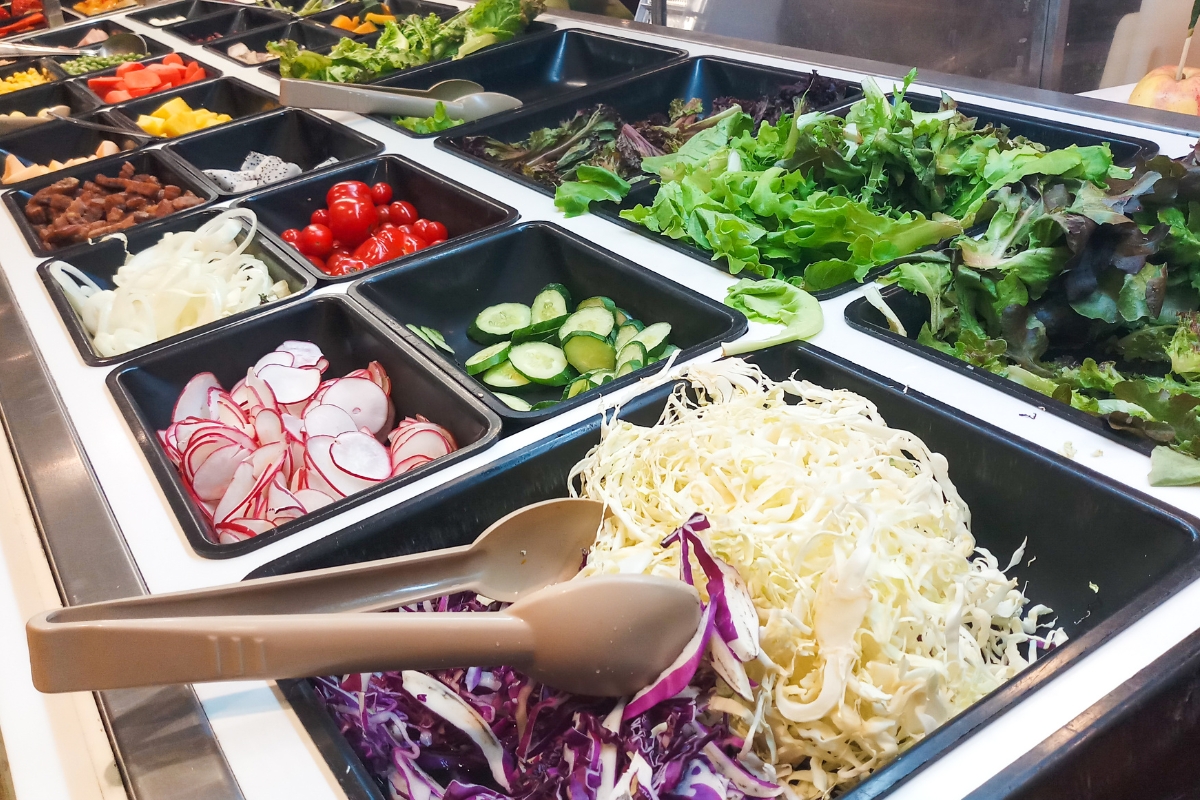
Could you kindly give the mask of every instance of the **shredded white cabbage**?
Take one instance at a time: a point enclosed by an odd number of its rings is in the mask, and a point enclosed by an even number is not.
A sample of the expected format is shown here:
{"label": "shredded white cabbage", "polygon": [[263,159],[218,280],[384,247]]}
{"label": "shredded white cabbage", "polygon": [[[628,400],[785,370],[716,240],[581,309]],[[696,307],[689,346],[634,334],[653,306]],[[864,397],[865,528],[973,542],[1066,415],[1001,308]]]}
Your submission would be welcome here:
{"label": "shredded white cabbage", "polygon": [[121,354],[210,322],[287,296],[291,292],[286,281],[273,281],[263,260],[244,252],[257,231],[257,217],[248,209],[229,209],[192,232],[166,233],[157,244],[129,257],[113,276],[114,290],[103,289],[76,267],[58,260],[49,270],[63,289],[93,340],[96,350],[102,357]]}
{"label": "shredded white cabbage", "polygon": [[662,547],[659,542],[697,511],[706,515],[712,527],[701,533],[712,551],[740,571],[758,610],[763,653],[744,667],[755,682],[753,705],[742,702],[722,683],[713,709],[727,712],[734,731],[748,739],[744,757],[761,757],[797,798],[819,798],[875,769],[1016,674],[1029,663],[1018,648],[1065,642],[1061,629],[1037,637],[1038,617],[1049,611],[1038,605],[1022,620],[1025,597],[989,552],[975,546],[967,507],[949,479],[946,460],[910,433],[888,427],[872,403],[858,395],[793,380],[775,384],[743,360],[692,365],[684,374],[699,397],[692,403],[679,387],[656,425],[648,428],[606,418],[600,443],[574,468],[583,496],[604,501],[611,509],[581,575],[627,572],[679,577],[679,546]]}

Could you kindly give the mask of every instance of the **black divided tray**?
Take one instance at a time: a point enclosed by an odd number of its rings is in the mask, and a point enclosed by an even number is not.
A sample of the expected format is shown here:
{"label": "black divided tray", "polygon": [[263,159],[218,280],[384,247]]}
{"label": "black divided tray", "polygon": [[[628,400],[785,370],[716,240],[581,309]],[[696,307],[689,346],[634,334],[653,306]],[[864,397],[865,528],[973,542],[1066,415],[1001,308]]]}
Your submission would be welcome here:
{"label": "black divided tray", "polygon": [[[74,251],[93,246],[86,242],[50,249],[45,248],[23,212],[28,199],[40,189],[68,177],[76,177],[82,182],[93,180],[98,173],[115,178],[126,161],[133,164],[137,173],[154,175],[165,185],[174,184],[185,190],[190,190],[207,202],[216,198],[215,192],[186,165],[159,150],[142,149],[130,154],[120,154],[57,171],[25,183],[24,188],[3,193],[3,201],[34,255],[45,257],[61,257]],[[127,235],[143,226],[153,224],[158,220],[149,220],[125,230]]]}
{"label": "black divided tray", "polygon": [[[80,40],[92,30],[100,29],[111,35],[115,33],[129,33],[133,31],[111,19],[102,19],[90,25],[81,25],[35,36],[21,42],[45,46],[76,48]],[[151,38],[144,37],[148,51],[146,57],[150,58],[172,52],[171,48]],[[72,60],[78,56],[56,56],[55,61],[60,64]],[[98,44],[89,46],[85,49],[99,48]],[[91,76],[97,73],[83,73]]]}
{"label": "black divided tray", "polygon": [[[235,78],[223,77],[218,79],[196,82],[177,88],[155,93],[130,101],[112,106],[115,115],[122,117],[136,130],[136,120],[141,114],[150,115],[163,104],[176,97],[180,97],[193,109],[204,108],[216,113],[228,114],[233,118],[231,122],[260,115],[280,108],[277,96],[269,91],[256,87]],[[178,142],[219,129],[220,125],[176,137],[156,140]]]}
{"label": "black divided tray", "polygon": [[27,71],[31,68],[43,70],[51,76],[51,80],[46,83],[0,94],[0,98],[5,98],[23,94],[53,83],[62,82],[72,78],[59,65],[53,58],[43,57],[31,59],[20,59],[14,63],[0,68],[0,80],[3,80],[14,74]]}
{"label": "black divided tray", "polygon": [[[351,285],[350,294],[380,316],[419,349],[439,362],[505,421],[505,434],[530,426],[590,400],[598,394],[631,384],[662,365],[652,365],[539,411],[518,412],[499,401],[486,385],[466,373],[462,364],[483,347],[467,337],[467,328],[482,309],[503,302],[529,303],[549,283],[564,284],[575,302],[591,296],[605,295],[644,323],[667,322],[673,327],[668,341],[681,349],[680,362],[745,333],[747,320],[737,311],[641,267],[547,222],[530,222],[466,244],[415,258],[410,264],[370,276]],[[406,328],[406,324],[429,326],[441,332],[455,352],[453,356],[432,347]],[[565,387],[529,386],[507,392],[533,402],[562,399]]]}
{"label": "black divided tray", "polygon": [[1200,740],[1200,632],[1195,632],[967,797],[971,800],[1128,800],[1179,800],[1196,797],[1200,781],[1200,759],[1196,758],[1196,747]]}
{"label": "black divided tray", "polygon": [[125,262],[128,254],[136,254],[158,243],[165,234],[196,230],[221,213],[222,209],[209,208],[165,217],[162,221],[142,226],[127,235],[127,244],[115,239],[103,240],[88,248],[78,250],[64,257],[49,260],[39,266],[38,272],[84,362],[91,366],[106,366],[163,349],[232,323],[307,295],[317,283],[298,265],[295,251],[272,234],[259,228],[245,252],[265,262],[273,282],[284,280],[292,291],[288,298],[212,322],[119,355],[103,356],[96,352],[91,339],[61,286],[49,271],[54,261],[64,261],[85,274],[103,289],[114,289],[112,280],[117,271]]}
{"label": "black divided tray", "polygon": [[[632,74],[685,58],[685,51],[584,30],[563,30],[551,36],[520,42],[503,51],[483,50],[468,59],[440,63],[381,80],[379,85],[413,89],[426,89],[438,82],[449,79],[465,79],[480,83],[488,91],[504,93],[518,98],[527,106],[550,101],[623,78]],[[375,119],[407,135],[422,138],[436,136],[441,133],[417,134],[392,122],[392,116],[374,115]],[[464,125],[454,128],[454,135],[459,135],[475,126]]]}
{"label": "black divided tray", "polygon": [[[174,140],[163,148],[191,165],[199,172],[209,169],[239,170],[247,153],[252,151],[275,156],[297,164],[306,174],[314,171],[318,164],[331,157],[345,163],[383,151],[383,144],[342,124],[306,110],[290,108],[282,108],[276,111],[247,120],[229,123],[210,130],[207,135]],[[212,187],[219,195],[228,196],[245,193],[226,192],[213,182]]]}
{"label": "black divided tray", "polygon": [[[434,14],[444,21],[450,19],[460,10],[452,6],[437,3],[421,2],[417,0],[389,0],[385,4],[399,20],[413,14],[421,16]],[[306,17],[306,19],[329,25],[338,15],[345,15],[349,17],[363,16],[364,4],[360,2],[350,2],[342,4],[323,12]],[[287,4],[296,9],[303,5],[304,0],[291,0]],[[343,36],[357,38],[353,33],[336,28],[332,28]]]}
{"label": "black divided tray", "polygon": [[[106,381],[191,545],[201,557],[224,558],[247,553],[427,475],[490,446],[499,434],[500,421],[485,407],[390,330],[343,296],[324,296],[276,307],[134,360],[110,372]],[[264,355],[286,340],[308,340],[318,345],[331,364],[324,378],[339,377],[379,360],[390,377],[397,419],[421,414],[450,430],[461,449],[447,456],[342,499],[257,537],[231,544],[217,544],[208,523],[160,444],[156,432],[170,425],[172,410],[184,385],[197,373],[211,371],[228,390]]]}
{"label": "black divided tray", "polygon": [[216,40],[208,37],[221,38],[238,34],[257,28],[275,24],[289,18],[286,13],[263,8],[249,7],[240,7],[168,25],[162,29],[173,35],[195,44],[203,44]]}
{"label": "black divided tray", "polygon": [[[115,142],[126,154],[144,145],[144,139],[86,128],[63,121],[52,121],[26,130],[0,137],[0,161],[10,153],[29,163],[46,164],[55,159],[65,161],[71,158],[93,155],[101,143],[106,140]],[[113,121],[104,110],[76,116],[83,120],[112,125]],[[22,188],[36,179],[16,183],[4,184],[3,189]]]}
{"label": "black divided tray", "polygon": [[977,368],[951,356],[917,342],[916,336],[924,323],[928,322],[930,310],[927,299],[911,294],[897,285],[880,288],[882,297],[900,320],[908,336],[903,336],[890,330],[884,316],[863,297],[848,304],[844,312],[847,324],[851,327],[972,378],[1063,418],[1092,432],[1149,455],[1155,443],[1143,437],[1112,428],[1105,420],[981,368]]}
{"label": "black divided tray", "polygon": [[237,43],[245,44],[252,51],[266,52],[266,43],[286,39],[295,40],[303,50],[325,51],[336,45],[344,36],[329,27],[305,21],[294,22],[283,22],[221,39],[204,45],[205,49],[240,65],[253,68],[262,66],[262,64],[248,64],[228,55],[228,48]]}
{"label": "black divided tray", "polygon": [[[166,90],[160,89],[125,103],[133,103],[146,98],[158,98],[168,92],[177,91],[219,78],[223,75],[222,71],[201,60],[186,54],[180,54],[185,64],[196,62],[205,69],[206,77],[200,81],[190,83],[176,89]],[[104,98],[97,95],[88,88],[87,81],[94,78],[116,76],[117,66],[107,69],[81,75],[74,79],[73,83],[97,97],[102,103]],[[147,65],[162,62],[165,56],[160,56],[140,62]],[[118,104],[111,107],[116,108]]]}
{"label": "black divided tray", "polygon": [[79,115],[97,109],[101,104],[97,97],[83,86],[71,81],[56,81],[51,83],[12,93],[0,95],[0,114],[8,114],[16,110],[31,117],[42,109],[56,105],[65,105],[69,107],[72,115]]}
{"label": "black divided tray", "polygon": [[[413,204],[421,217],[441,222],[447,227],[448,241],[429,249],[430,254],[460,244],[467,237],[474,237],[515,221],[518,216],[516,210],[400,156],[386,155],[336,168],[315,175],[307,176],[246,196],[235,203],[255,211],[261,224],[278,234],[290,228],[300,229],[308,224],[313,211],[326,207],[325,198],[329,188],[338,182],[356,180],[372,185],[377,182],[386,182],[393,188],[393,201],[406,200]],[[313,265],[305,264],[320,281],[342,283],[394,264],[403,264],[419,255],[414,253],[355,274],[337,277],[324,274]]]}
{"label": "black divided tray", "polygon": [[155,19],[164,19],[176,16],[183,16],[187,19],[180,22],[197,18],[238,8],[238,5],[214,0],[182,0],[182,2],[168,3],[153,6],[144,10],[131,13],[126,16],[152,27],[168,27],[164,25],[156,25],[150,20]]}
{"label": "black divided tray", "polygon": [[[826,387],[851,390],[871,400],[891,427],[912,431],[949,460],[949,476],[970,507],[975,539],[1003,561],[1028,538],[1025,561],[1013,571],[1032,602],[1052,606],[1071,640],[954,719],[841,796],[846,800],[865,800],[887,792],[1128,625],[1190,581],[1200,560],[1199,520],[1184,517],[1061,456],[1017,440],[1009,434],[814,347],[787,345],[760,352],[749,358],[777,381],[793,374]],[[285,574],[469,544],[492,522],[527,504],[566,495],[569,471],[599,439],[599,418],[592,418],[555,436],[260,567],[247,577]],[[307,682],[286,682],[286,692],[350,798],[384,798],[331,719],[313,699]],[[621,415],[642,426],[656,422],[671,387],[661,387],[628,403]],[[1102,587],[1098,594],[1089,589],[1089,581]]]}

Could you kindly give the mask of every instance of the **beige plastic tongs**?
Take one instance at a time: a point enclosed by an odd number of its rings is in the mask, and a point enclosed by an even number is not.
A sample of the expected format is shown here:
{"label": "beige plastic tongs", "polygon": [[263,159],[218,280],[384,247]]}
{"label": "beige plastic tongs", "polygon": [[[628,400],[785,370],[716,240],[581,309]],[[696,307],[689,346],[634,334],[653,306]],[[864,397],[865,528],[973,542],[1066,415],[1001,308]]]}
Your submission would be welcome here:
{"label": "beige plastic tongs", "polygon": [[[605,513],[600,502],[563,498],[525,507],[493,524],[472,545],[207,589],[71,607],[38,615],[26,624],[34,683],[41,692],[101,690],[163,684],[245,679],[276,679],[390,670],[510,665],[558,689],[590,695],[622,696],[646,686],[675,660],[696,631],[700,615],[699,595],[684,582],[641,575],[598,576],[572,581]],[[444,612],[355,613],[392,608],[464,590],[514,603],[501,612]]]}
{"label": "beige plastic tongs", "polygon": [[[482,86],[478,86],[478,90],[461,93],[454,90],[470,81],[444,81],[425,92],[389,87],[290,79],[285,78],[280,80],[280,103],[290,107],[347,111],[362,114],[380,114],[422,117],[434,116],[438,101],[443,102],[448,118],[469,122],[519,107],[523,104],[519,99],[506,94],[482,91]],[[440,88],[446,91],[433,91]]]}

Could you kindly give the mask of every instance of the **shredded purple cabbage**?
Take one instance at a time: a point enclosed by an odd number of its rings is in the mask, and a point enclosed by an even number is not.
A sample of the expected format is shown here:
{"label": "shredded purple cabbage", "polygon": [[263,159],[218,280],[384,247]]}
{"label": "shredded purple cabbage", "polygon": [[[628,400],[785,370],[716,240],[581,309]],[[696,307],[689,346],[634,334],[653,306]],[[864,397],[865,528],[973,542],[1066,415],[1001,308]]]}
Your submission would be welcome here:
{"label": "shredded purple cabbage", "polygon": [[[638,755],[651,772],[650,786],[633,779],[629,795],[636,800],[741,800],[745,795],[730,781],[762,780],[749,774],[736,758],[743,742],[729,730],[724,714],[707,710],[707,699],[715,690],[716,676],[706,660],[685,691],[620,724],[617,733],[604,727],[618,700],[574,695],[547,687],[508,667],[457,669],[429,673],[456,693],[487,722],[504,749],[504,771],[512,791],[499,789],[485,756],[465,733],[442,719],[403,689],[401,673],[391,672],[312,679],[312,685],[371,774],[392,798],[421,800],[599,800],[603,781],[602,747],[615,747],[615,767],[607,780],[618,783],[639,771]],[[496,611],[504,604],[484,605],[475,594],[461,594],[403,609],[407,611]],[[702,751],[716,748],[728,758],[713,758]]]}

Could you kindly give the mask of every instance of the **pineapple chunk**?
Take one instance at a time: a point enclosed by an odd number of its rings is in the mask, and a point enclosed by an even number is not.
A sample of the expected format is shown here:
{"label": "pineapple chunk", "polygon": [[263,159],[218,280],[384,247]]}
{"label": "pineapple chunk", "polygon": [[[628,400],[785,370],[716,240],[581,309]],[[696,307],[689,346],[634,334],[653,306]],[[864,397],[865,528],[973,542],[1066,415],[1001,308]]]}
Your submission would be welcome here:
{"label": "pineapple chunk", "polygon": [[151,116],[159,118],[165,121],[178,114],[192,111],[189,105],[180,97],[175,97],[165,103],[153,112]]}

